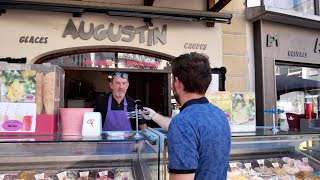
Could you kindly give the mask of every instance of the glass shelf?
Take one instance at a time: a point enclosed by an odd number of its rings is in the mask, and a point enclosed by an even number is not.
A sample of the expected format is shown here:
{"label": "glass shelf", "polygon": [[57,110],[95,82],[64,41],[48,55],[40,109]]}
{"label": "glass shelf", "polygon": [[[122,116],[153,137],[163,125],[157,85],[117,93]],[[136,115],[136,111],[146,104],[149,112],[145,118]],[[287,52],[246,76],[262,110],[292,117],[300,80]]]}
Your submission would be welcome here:
{"label": "glass shelf", "polygon": [[158,140],[158,137],[153,134],[151,134],[146,131],[139,131],[141,135],[141,137],[134,137],[136,131],[126,131],[123,136],[109,136],[106,132],[102,132],[101,136],[99,137],[85,137],[81,136],[63,135],[1,135],[0,138],[0,143],[15,143],[20,142],[18,143],[46,142],[126,142],[130,141],[153,140]]}
{"label": "glass shelf", "polygon": [[[159,137],[152,133],[149,133],[149,131],[139,131],[142,137],[134,137],[136,131],[128,131],[122,136],[108,136],[107,132],[102,132],[101,137],[85,137],[79,136],[47,135],[0,135],[0,143],[7,143],[22,142],[26,143],[31,142],[29,143],[36,142],[121,142],[126,141],[154,140],[158,140]],[[290,138],[290,142],[294,139],[298,140],[303,137],[307,137],[311,138],[320,136],[320,131],[311,133],[310,132],[288,131],[280,131],[275,134],[271,130],[272,126],[257,126],[256,131],[252,132],[232,133],[232,140],[235,141],[238,139],[250,139],[262,137],[276,140]],[[154,130],[159,131],[163,136],[166,140],[167,131],[160,128],[154,128]]]}

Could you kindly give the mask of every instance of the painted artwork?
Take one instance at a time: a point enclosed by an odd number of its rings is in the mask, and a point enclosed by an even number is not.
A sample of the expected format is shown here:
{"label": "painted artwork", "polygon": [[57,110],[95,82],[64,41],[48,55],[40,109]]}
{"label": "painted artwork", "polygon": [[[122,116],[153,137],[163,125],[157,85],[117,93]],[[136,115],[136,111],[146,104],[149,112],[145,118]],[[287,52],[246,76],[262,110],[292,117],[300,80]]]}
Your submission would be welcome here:
{"label": "painted artwork", "polygon": [[35,102],[36,84],[36,71],[30,70],[2,70],[1,83],[1,102],[25,102],[30,103]]}
{"label": "painted artwork", "polygon": [[236,132],[254,132],[256,129],[256,118],[255,97],[255,93],[247,92],[239,92],[219,91],[213,91],[208,93],[207,91],[206,96],[210,103],[218,107],[224,111],[230,124],[231,132],[235,133]]}
{"label": "painted artwork", "polygon": [[232,109],[231,124],[236,125],[255,125],[256,114],[255,103],[255,94],[253,93],[232,93]]}
{"label": "painted artwork", "polygon": [[227,117],[229,122],[231,121],[231,105],[232,107],[231,98],[231,92],[227,91],[210,91],[212,92],[207,91],[206,96],[209,101],[209,102],[218,107],[224,111]]}

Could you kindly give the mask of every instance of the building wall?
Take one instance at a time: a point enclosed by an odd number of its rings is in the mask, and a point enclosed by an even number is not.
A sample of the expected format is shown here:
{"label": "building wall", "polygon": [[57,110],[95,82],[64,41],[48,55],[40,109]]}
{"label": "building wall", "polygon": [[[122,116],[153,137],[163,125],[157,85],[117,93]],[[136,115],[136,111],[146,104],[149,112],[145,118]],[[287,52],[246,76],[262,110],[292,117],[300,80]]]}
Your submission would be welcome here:
{"label": "building wall", "polygon": [[[85,30],[88,30],[90,22],[95,25],[102,24],[107,27],[110,23],[114,23],[115,27],[130,25],[137,27],[145,25],[142,18],[132,18],[109,16],[102,14],[85,13],[81,18],[72,18],[72,14],[64,13],[13,10],[9,10],[0,17],[0,32],[3,42],[10,42],[0,48],[0,57],[10,57],[14,58],[27,57],[28,63],[33,63],[42,57],[50,54],[81,49],[107,48],[111,46],[120,47],[133,47],[142,50],[149,50],[174,56],[195,51],[209,55],[211,67],[218,67],[225,66],[227,69],[226,90],[231,91],[254,91],[254,79],[252,31],[252,23],[248,23],[245,18],[245,0],[232,0],[221,12],[233,13],[232,24],[224,24],[216,23],[214,27],[207,27],[205,22],[187,22],[153,19],[154,26],[148,28],[157,28],[162,29],[163,25],[167,24],[167,44],[158,43],[148,47],[147,42],[143,43],[139,43],[139,36],[130,42],[125,42],[121,41],[113,42],[108,39],[98,41],[93,38],[87,40],[83,40],[79,38],[73,39],[70,35],[65,38],[61,37],[70,18],[78,28],[81,21],[85,22]],[[154,6],[161,7],[182,8],[186,9],[205,10],[207,4],[206,0],[175,1],[163,0],[162,1],[156,0]],[[48,44],[20,43],[19,39],[23,36],[48,37]],[[205,44],[206,50],[184,48],[186,43]],[[143,1],[138,0],[136,1],[121,1],[122,4],[143,5]],[[118,1],[86,0],[89,2],[103,2],[118,3]],[[147,41],[147,32],[145,35]],[[60,2],[67,2],[65,0]]]}
{"label": "building wall", "polygon": [[227,68],[226,89],[228,91],[254,91],[254,67],[253,44],[253,36],[252,23],[246,21],[245,12],[245,0],[232,0],[221,12],[233,13],[233,17],[231,25],[222,24],[222,64]]}
{"label": "building wall", "polygon": [[[114,23],[115,27],[114,31],[116,32],[119,25],[123,26],[130,25],[137,27],[145,25],[142,18],[132,18],[109,16],[103,14],[85,13],[81,18],[74,18],[70,13],[61,13],[38,11],[6,10],[8,11],[0,17],[0,32],[3,42],[10,42],[0,48],[0,57],[12,57],[14,58],[27,57],[28,63],[33,63],[38,59],[49,54],[62,52],[68,50],[75,50],[83,48],[102,48],[110,46],[117,46],[132,47],[149,50],[175,56],[194,51],[207,54],[210,58],[212,68],[222,66],[222,53],[221,25],[217,23],[214,28],[207,27],[205,22],[188,22],[153,19],[153,26],[148,29],[158,28],[162,30],[163,25],[167,25],[167,44],[156,43],[156,45],[148,46],[147,42],[143,43],[139,43],[139,38],[136,36],[134,40],[130,42],[117,41],[112,43],[107,37],[105,40],[99,41],[92,38],[85,40],[79,38],[73,39],[70,35],[65,38],[61,37],[70,18],[78,28],[81,21],[85,21],[85,30],[89,30],[90,22],[96,26],[102,24],[108,27],[110,23]],[[25,43],[18,42],[22,36],[48,37],[47,44]],[[204,8],[205,2],[195,3],[199,1],[193,1],[186,3],[181,7],[182,2],[174,2],[175,7],[184,8],[200,9]],[[185,48],[185,43],[206,44],[206,49],[191,49]],[[160,6],[168,6],[166,2],[173,6],[172,1],[155,1],[155,5]],[[147,41],[147,32],[144,33]]]}
{"label": "building wall", "polygon": [[[131,25],[135,27],[139,27],[144,25],[144,20],[137,18],[112,17],[101,14],[86,14],[79,18],[73,18],[71,14],[61,13],[57,13],[33,11],[24,11],[8,10],[7,13],[1,16],[0,26],[5,28],[0,28],[0,33],[4,42],[10,42],[0,48],[0,54],[4,57],[27,57],[29,63],[33,63],[39,58],[47,54],[61,52],[67,49],[88,48],[100,47],[101,48],[111,46],[120,46],[133,47],[160,52],[174,56],[184,53],[195,51],[208,54],[212,62],[213,67],[221,66],[221,45],[220,26],[213,28],[206,27],[205,23],[185,22],[157,20],[153,20],[154,26],[149,29],[158,27],[161,31],[163,25],[167,24],[167,43],[164,45],[160,43],[148,47],[147,42],[141,44],[137,35],[134,40],[130,42],[117,41],[112,43],[108,38],[99,42],[93,38],[87,40],[83,40],[79,38],[73,39],[70,35],[65,38],[61,38],[69,18],[73,20],[77,28],[82,20],[86,23],[86,29],[91,22],[96,25],[103,24],[108,27],[110,23],[114,23],[116,28],[120,25],[124,26]],[[26,43],[20,43],[19,40],[23,36],[48,37],[48,43],[44,44]],[[185,49],[185,43],[194,43],[207,45],[205,50],[195,49]],[[208,53],[212,50],[218,53]],[[147,33],[145,33],[146,41],[147,41]],[[113,30],[117,33],[117,28]]]}

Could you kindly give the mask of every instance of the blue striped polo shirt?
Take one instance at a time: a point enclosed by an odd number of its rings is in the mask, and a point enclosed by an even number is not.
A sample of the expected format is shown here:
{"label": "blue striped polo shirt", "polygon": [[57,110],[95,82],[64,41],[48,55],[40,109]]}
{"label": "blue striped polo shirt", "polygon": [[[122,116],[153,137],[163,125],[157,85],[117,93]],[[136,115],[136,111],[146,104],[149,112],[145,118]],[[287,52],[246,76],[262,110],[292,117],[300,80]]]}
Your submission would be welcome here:
{"label": "blue striped polo shirt", "polygon": [[170,123],[167,136],[168,140],[169,163],[168,165],[169,173],[182,174],[195,173],[195,180],[225,180],[229,163],[229,157],[231,142],[231,136],[229,124],[225,114],[221,109],[209,103],[208,99],[204,97],[203,98],[190,100],[183,105],[179,114],[174,117]]}

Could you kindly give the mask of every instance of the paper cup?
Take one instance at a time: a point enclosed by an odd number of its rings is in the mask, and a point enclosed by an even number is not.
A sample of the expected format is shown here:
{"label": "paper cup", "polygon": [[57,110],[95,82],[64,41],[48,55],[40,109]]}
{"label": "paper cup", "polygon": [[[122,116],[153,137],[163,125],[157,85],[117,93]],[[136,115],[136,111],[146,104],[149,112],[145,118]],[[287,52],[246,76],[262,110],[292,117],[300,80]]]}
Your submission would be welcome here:
{"label": "paper cup", "polygon": [[181,110],[172,110],[172,117],[170,118],[172,118],[181,112],[179,111]]}

